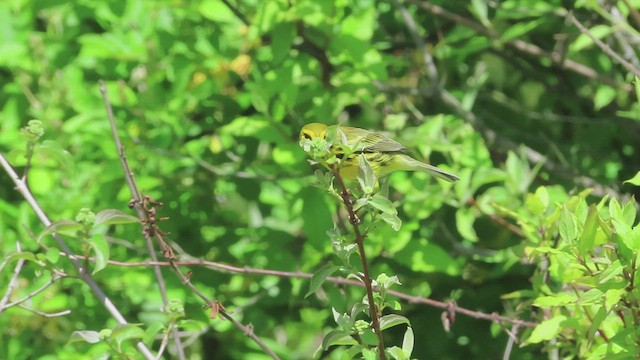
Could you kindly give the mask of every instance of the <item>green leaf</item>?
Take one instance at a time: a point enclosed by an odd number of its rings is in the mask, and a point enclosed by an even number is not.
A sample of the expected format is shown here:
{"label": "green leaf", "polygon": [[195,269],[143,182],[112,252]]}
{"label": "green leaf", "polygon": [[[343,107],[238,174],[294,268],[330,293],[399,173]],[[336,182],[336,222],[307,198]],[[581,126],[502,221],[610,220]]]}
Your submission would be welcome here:
{"label": "green leaf", "polygon": [[413,351],[414,345],[414,334],[411,326],[408,326],[403,338],[402,349],[404,353],[407,358],[410,358]]}
{"label": "green leaf", "polygon": [[633,177],[629,179],[624,181],[624,183],[629,183],[636,186],[640,186],[640,171],[638,171]]}
{"label": "green leaf", "polygon": [[458,231],[462,237],[468,240],[475,242],[479,240],[474,228],[474,224],[476,217],[475,213],[473,208],[469,207],[461,207],[456,210],[456,226]]}
{"label": "green leaf", "polygon": [[356,345],[357,341],[352,338],[349,333],[341,330],[333,330],[326,334],[322,341],[322,348],[326,351],[330,346],[337,345]]}
{"label": "green leaf", "polygon": [[96,234],[91,237],[88,241],[92,249],[95,254],[95,266],[93,270],[92,274],[95,274],[106,267],[107,264],[110,257],[109,245],[104,235],[102,234]]}
{"label": "green leaf", "polygon": [[592,204],[589,208],[589,210],[586,221],[584,225],[584,229],[579,239],[578,248],[581,254],[585,256],[593,249],[596,233],[599,225],[598,216],[598,212],[596,206]]}
{"label": "green leaf", "polygon": [[574,217],[569,210],[565,207],[563,207],[559,223],[559,232],[563,240],[572,243],[577,237],[577,226],[576,221]]}
{"label": "green leaf", "polygon": [[368,200],[368,204],[380,211],[387,214],[393,215],[397,215],[398,213],[392,202],[387,198],[379,194],[375,194],[373,197]]}
{"label": "green leaf", "polygon": [[576,303],[580,305],[594,305],[603,303],[604,298],[604,294],[601,290],[593,288],[581,294],[578,299]]}
{"label": "green leaf", "polygon": [[377,180],[375,176],[374,172],[369,162],[362,153],[359,157],[359,163],[358,180],[362,189],[365,194],[372,194],[376,188],[377,184]]}
{"label": "green leaf", "polygon": [[4,261],[7,263],[17,260],[23,259],[27,261],[29,261],[36,262],[36,258],[34,253],[30,252],[13,252],[6,256]]}
{"label": "green leaf", "polygon": [[402,225],[402,220],[396,215],[385,213],[380,213],[380,218],[388,224],[389,224],[394,231],[399,231]]}
{"label": "green leaf", "polygon": [[69,220],[62,220],[53,223],[44,229],[37,238],[37,242],[40,243],[43,238],[51,234],[56,233],[69,236],[76,237],[78,231],[83,229],[84,227],[83,225],[77,222]]}
{"label": "green leaf", "polygon": [[623,288],[619,289],[610,289],[605,292],[605,308],[609,311],[613,309],[614,307],[622,298],[627,292],[627,290]]}
{"label": "green leaf", "polygon": [[502,33],[501,40],[504,41],[508,41],[519,38],[535,29],[546,21],[546,17],[541,17],[533,21],[518,22],[508,28]]}
{"label": "green leaf", "polygon": [[294,40],[296,33],[295,24],[290,22],[283,22],[277,24],[272,30],[272,43],[271,47],[273,55],[273,62],[278,63],[289,57],[290,50]]}
{"label": "green leaf", "polygon": [[622,212],[622,217],[627,225],[631,226],[634,224],[636,217],[636,202],[634,198],[632,197],[624,206]]}
{"label": "green leaf", "polygon": [[533,344],[542,342],[550,340],[558,335],[562,330],[562,324],[567,318],[566,316],[560,315],[547,320],[542,321],[533,331],[531,335],[525,342],[525,344]]}
{"label": "green leaf", "polygon": [[598,284],[603,284],[615,277],[622,274],[623,270],[623,266],[621,265],[620,260],[615,260],[615,261],[605,268],[605,269],[599,276]]}
{"label": "green leaf", "polygon": [[50,248],[48,248],[46,252],[46,257],[49,262],[53,264],[56,264],[58,261],[60,257],[60,250],[56,248],[52,247]]}
{"label": "green leaf", "polygon": [[380,328],[381,330],[385,330],[392,327],[403,324],[408,324],[406,325],[410,326],[410,322],[406,317],[394,314],[388,314],[390,315],[385,315],[380,318]]}
{"label": "green leaf", "polygon": [[316,292],[320,286],[325,282],[326,278],[340,269],[340,267],[335,265],[330,264],[326,264],[313,274],[310,281],[310,287],[308,292],[306,293],[305,298]]}
{"label": "green leaf", "polygon": [[486,0],[472,0],[470,8],[472,14],[474,14],[477,19],[486,27],[491,28],[491,24],[488,17],[488,5]]}
{"label": "green leaf", "polygon": [[600,306],[597,312],[592,316],[589,327],[586,333],[589,339],[591,339],[598,334],[598,330],[603,322],[607,317],[608,312],[605,306]]}
{"label": "green leaf", "polygon": [[100,342],[101,338],[100,333],[96,331],[84,330],[82,331],[74,331],[71,335],[69,343],[81,342],[85,342],[93,344]]}
{"label": "green leaf", "polygon": [[533,194],[527,194],[526,201],[525,203],[528,211],[532,213],[534,215],[539,216],[543,214],[545,210],[545,208],[543,204],[539,198]]}
{"label": "green leaf", "polygon": [[369,41],[371,38],[375,29],[376,15],[375,7],[366,7],[353,12],[353,13],[342,20],[340,28],[343,34],[347,34],[359,40],[365,41]]}
{"label": "green leaf", "polygon": [[599,110],[608,105],[615,99],[616,95],[616,90],[609,86],[603,85],[599,85],[594,96],[594,106],[595,110]]}
{"label": "green leaf", "polygon": [[542,308],[549,308],[558,306],[562,306],[574,303],[576,300],[576,296],[571,294],[565,293],[560,293],[553,296],[540,296],[534,300],[533,305]]}
{"label": "green leaf", "polygon": [[118,324],[111,334],[111,340],[115,341],[118,351],[122,351],[122,345],[125,341],[132,340],[139,340],[143,339],[145,335],[144,330],[140,327],[144,324]]}
{"label": "green leaf", "polygon": [[134,216],[125,213],[119,210],[115,209],[106,209],[96,214],[96,225],[102,224],[106,225],[125,224],[138,223],[140,222],[138,218]]}

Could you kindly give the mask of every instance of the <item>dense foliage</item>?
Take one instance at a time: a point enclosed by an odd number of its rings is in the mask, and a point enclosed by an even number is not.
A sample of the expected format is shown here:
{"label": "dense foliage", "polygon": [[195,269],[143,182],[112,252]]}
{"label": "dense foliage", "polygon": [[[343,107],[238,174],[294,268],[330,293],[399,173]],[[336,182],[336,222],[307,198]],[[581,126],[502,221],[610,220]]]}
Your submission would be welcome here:
{"label": "dense foliage", "polygon": [[[362,232],[388,359],[456,359],[637,358],[640,353],[640,296],[637,265],[640,238],[634,194],[638,188],[640,117],[639,86],[640,1],[403,1],[232,0],[48,1],[13,0],[0,2],[0,163],[0,359],[144,358],[146,349],[165,358],[240,359],[378,358],[378,340],[373,330],[354,231]],[[347,193],[326,169],[310,164],[298,140],[299,129],[307,122],[338,123],[381,131],[412,149],[415,156],[461,176],[454,185],[419,173],[395,173],[378,184],[363,164],[361,180]],[[117,136],[113,136],[107,109],[112,109]],[[131,193],[131,178],[142,194]],[[353,220],[354,205],[361,222]],[[125,157],[131,171],[122,170]]]}

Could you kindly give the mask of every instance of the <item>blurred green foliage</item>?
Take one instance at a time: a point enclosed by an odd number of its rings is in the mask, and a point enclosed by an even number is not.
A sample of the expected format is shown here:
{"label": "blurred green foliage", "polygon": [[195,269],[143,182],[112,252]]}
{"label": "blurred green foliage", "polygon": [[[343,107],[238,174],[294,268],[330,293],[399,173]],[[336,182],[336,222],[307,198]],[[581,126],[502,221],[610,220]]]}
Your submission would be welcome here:
{"label": "blurred green foliage", "polygon": [[[608,3],[525,0],[487,1],[219,1],[44,1],[12,0],[0,2],[0,152],[26,179],[37,201],[59,230],[75,253],[123,262],[149,261],[140,226],[122,222],[130,199],[97,81],[105,80],[130,165],[142,191],[165,204],[158,215],[170,218],[160,223],[181,260],[196,258],[247,268],[314,273],[331,261],[333,251],[327,230],[346,227],[338,202],[321,187],[296,139],[300,127],[307,122],[342,123],[386,132],[425,159],[462,177],[454,186],[420,173],[397,173],[389,177],[389,195],[403,224],[397,232],[385,224],[371,230],[365,243],[372,273],[396,275],[402,285],[393,288],[410,295],[453,301],[462,308],[540,323],[536,329],[519,327],[511,358],[545,359],[556,353],[566,358],[637,357],[638,319],[637,258],[640,247],[634,198],[638,182],[622,184],[639,170],[640,105],[632,74],[566,19],[569,13],[638,70],[638,1]],[[5,296],[19,257],[26,260],[7,303],[19,300],[56,280],[21,305],[0,309],[0,359],[88,358],[106,356],[139,357],[131,339],[141,339],[157,352],[166,326],[177,322],[189,359],[268,359],[258,346],[226,320],[210,319],[201,302],[168,268],[162,269],[172,304],[184,311],[165,312],[151,267],[91,263],[96,279],[128,321],[140,326],[119,327],[81,279],[25,202],[8,176],[0,175],[0,296]],[[309,359],[336,325],[331,309],[345,314],[364,297],[363,288],[326,283],[308,298],[309,280],[258,274],[236,274],[202,266],[190,266],[192,282],[208,296],[219,301],[283,359]],[[511,325],[458,315],[448,332],[443,328],[442,309],[398,299],[414,333],[413,359],[499,359],[509,347]],[[387,346],[402,346],[407,328],[398,326],[385,332]],[[346,348],[332,346],[322,357],[339,360]],[[112,222],[91,221],[92,214],[108,217]],[[176,357],[172,341],[164,356]],[[65,316],[42,316],[68,310]]]}

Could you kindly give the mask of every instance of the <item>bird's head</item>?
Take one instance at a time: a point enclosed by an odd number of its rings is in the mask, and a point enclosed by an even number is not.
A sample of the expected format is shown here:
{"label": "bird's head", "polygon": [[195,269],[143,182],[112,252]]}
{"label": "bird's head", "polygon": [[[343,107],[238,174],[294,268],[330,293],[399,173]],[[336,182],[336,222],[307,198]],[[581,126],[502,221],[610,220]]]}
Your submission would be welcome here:
{"label": "bird's head", "polygon": [[327,130],[327,125],[319,123],[309,123],[304,126],[300,131],[299,140],[301,141],[305,139],[311,141],[318,138],[325,138]]}

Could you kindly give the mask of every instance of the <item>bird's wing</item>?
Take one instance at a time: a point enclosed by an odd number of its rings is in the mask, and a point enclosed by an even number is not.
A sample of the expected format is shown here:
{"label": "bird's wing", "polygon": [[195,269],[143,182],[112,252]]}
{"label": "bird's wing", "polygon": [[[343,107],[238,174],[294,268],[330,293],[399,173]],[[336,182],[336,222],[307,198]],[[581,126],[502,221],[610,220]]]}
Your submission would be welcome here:
{"label": "bird's wing", "polygon": [[398,152],[403,152],[407,149],[402,144],[379,133],[359,128],[345,127],[339,127],[339,129],[343,129],[348,135],[349,143],[348,145],[357,151],[368,152],[380,152],[384,153],[391,152],[395,153]]}

